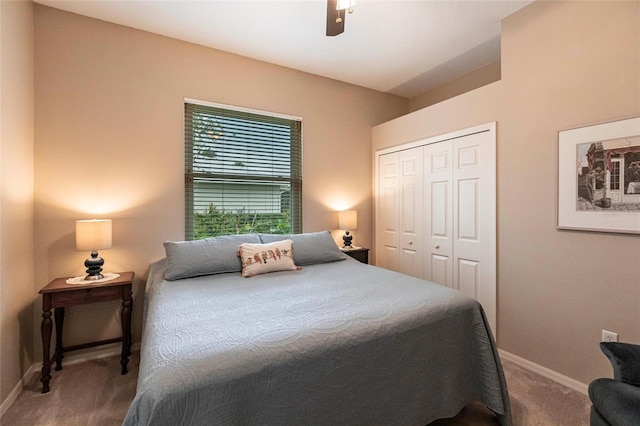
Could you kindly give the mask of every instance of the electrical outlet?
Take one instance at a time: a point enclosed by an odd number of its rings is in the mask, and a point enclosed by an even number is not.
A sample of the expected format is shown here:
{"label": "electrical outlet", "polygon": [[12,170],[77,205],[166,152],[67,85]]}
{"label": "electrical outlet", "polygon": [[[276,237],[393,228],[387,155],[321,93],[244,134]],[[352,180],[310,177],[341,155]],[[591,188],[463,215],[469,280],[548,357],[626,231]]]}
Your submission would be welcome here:
{"label": "electrical outlet", "polygon": [[605,330],[602,330],[602,334],[601,341],[604,342],[618,342],[618,334],[616,333]]}

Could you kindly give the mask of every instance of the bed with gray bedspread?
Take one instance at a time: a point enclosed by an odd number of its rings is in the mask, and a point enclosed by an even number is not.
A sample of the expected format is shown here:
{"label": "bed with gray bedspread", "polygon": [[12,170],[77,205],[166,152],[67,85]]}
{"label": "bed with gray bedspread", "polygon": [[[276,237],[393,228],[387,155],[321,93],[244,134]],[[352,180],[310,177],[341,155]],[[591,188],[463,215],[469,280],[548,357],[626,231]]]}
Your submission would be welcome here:
{"label": "bed with gray bedspread", "polygon": [[342,425],[369,424],[425,425],[438,418],[454,416],[465,404],[479,400],[496,413],[501,424],[510,424],[511,420],[507,388],[491,333],[481,307],[476,301],[448,288],[348,259],[344,261],[305,266],[302,270],[270,273],[246,279],[236,272],[170,281],[163,280],[166,260],[152,265],[149,277],[137,394],[124,421],[124,425],[269,425],[292,424]]}

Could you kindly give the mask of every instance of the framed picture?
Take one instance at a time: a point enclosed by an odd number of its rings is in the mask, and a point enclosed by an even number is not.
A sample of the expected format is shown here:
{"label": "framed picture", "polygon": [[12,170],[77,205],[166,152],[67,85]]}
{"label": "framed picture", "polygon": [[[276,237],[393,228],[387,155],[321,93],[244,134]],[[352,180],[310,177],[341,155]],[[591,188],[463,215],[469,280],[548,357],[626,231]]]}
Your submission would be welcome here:
{"label": "framed picture", "polygon": [[632,233],[640,234],[640,117],[627,119],[561,131],[558,134],[558,206],[557,229],[581,230],[605,232]]}

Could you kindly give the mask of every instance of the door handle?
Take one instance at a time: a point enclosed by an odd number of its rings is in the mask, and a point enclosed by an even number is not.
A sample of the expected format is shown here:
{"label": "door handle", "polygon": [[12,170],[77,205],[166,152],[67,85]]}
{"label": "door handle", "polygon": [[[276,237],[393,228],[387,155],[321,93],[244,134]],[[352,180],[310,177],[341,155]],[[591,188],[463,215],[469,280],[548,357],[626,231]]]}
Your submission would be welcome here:
{"label": "door handle", "polygon": [[440,248],[440,245],[435,245],[435,248],[438,249]]}

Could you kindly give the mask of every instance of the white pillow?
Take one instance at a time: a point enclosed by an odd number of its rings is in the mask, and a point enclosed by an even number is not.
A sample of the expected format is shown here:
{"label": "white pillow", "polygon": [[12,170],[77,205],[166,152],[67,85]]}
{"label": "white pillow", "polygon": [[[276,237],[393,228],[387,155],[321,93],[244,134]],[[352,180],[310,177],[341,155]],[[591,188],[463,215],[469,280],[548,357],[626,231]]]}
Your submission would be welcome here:
{"label": "white pillow", "polygon": [[247,277],[270,272],[289,270],[298,270],[293,260],[292,240],[288,239],[266,244],[256,244],[244,243],[240,245],[238,255],[240,256],[242,264],[242,276]]}

